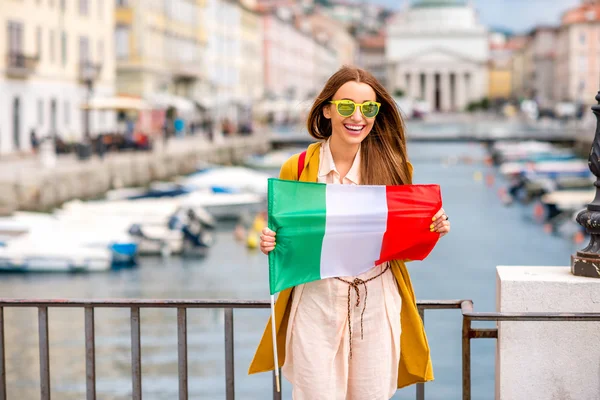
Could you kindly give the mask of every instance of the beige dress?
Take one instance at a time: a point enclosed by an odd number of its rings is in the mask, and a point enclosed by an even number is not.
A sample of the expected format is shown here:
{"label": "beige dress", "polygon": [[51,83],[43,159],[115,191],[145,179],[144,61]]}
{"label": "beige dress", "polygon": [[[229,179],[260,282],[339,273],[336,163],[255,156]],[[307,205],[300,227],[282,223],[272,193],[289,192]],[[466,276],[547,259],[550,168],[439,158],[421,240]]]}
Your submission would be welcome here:
{"label": "beige dress", "polygon": [[[348,317],[348,284],[333,278],[320,280],[294,287],[287,334],[286,360],[282,369],[283,375],[293,384],[293,400],[387,400],[396,392],[400,353],[400,320],[401,298],[392,271],[388,269],[384,274],[366,283],[367,294],[363,285],[358,285],[360,301],[357,307],[357,289],[350,289],[350,321]],[[360,151],[356,156],[352,166],[342,183],[334,164],[328,141],[321,148],[318,182],[332,184],[359,184]],[[366,280],[382,272],[386,268],[385,264],[373,268],[358,277],[341,277],[347,281],[352,281],[356,278]],[[350,349],[349,323],[351,328],[352,344]],[[364,310],[362,325],[363,330],[361,340],[361,314]],[[368,304],[365,310],[365,298]]]}

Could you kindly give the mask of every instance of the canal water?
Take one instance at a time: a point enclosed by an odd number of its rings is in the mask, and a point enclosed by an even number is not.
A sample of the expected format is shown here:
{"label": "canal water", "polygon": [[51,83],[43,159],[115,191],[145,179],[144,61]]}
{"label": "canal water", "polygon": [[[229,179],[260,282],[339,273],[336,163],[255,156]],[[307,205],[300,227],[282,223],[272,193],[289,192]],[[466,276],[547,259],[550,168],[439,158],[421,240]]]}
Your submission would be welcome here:
{"label": "canal water", "polygon": [[[441,184],[444,206],[452,222],[452,232],[440,241],[427,260],[408,264],[418,300],[473,299],[476,311],[495,311],[497,265],[566,266],[577,246],[567,239],[549,235],[529,217],[528,210],[516,205],[505,207],[501,203],[496,192],[502,183],[497,179],[491,188],[482,176],[494,171],[482,163],[486,151],[479,144],[425,143],[409,143],[409,154],[415,168],[415,183],[437,183]],[[234,240],[231,226],[224,225],[219,230],[215,246],[204,260],[189,260],[178,258],[144,258],[136,269],[86,275],[0,275],[0,297],[33,298],[268,299],[267,257]],[[190,310],[188,315],[189,377],[190,399],[225,399],[223,317],[221,310]],[[176,310],[141,310],[143,398],[153,400],[178,398]],[[85,399],[84,310],[50,309],[51,384],[53,399]],[[129,311],[125,309],[97,309],[96,313],[97,389],[99,399],[131,399],[131,373]],[[37,309],[6,309],[5,314],[8,399],[39,399],[39,365]],[[426,311],[425,319],[436,379],[426,385],[426,398],[438,400],[459,399],[461,391],[461,319],[459,310]],[[235,312],[235,373],[236,399],[270,399],[272,381],[271,374],[247,376],[246,371],[267,319],[269,310],[243,310]],[[494,399],[495,340],[482,339],[473,341],[472,375],[473,379],[473,399]],[[393,399],[415,399],[413,387],[398,391]],[[291,399],[290,384],[283,383],[284,398]]]}

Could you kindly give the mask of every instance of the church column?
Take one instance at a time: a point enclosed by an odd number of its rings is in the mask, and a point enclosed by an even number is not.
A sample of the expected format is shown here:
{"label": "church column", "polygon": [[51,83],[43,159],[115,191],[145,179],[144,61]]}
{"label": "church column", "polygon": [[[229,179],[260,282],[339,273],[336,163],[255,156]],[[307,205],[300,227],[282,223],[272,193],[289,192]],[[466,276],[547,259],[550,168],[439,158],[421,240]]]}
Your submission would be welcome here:
{"label": "church column", "polygon": [[444,71],[440,74],[441,106],[441,111],[446,112],[451,111],[451,93],[450,78],[450,74],[448,71]]}
{"label": "church column", "polygon": [[429,71],[425,73],[425,99],[429,106],[432,112],[435,110],[435,73]]}
{"label": "church column", "polygon": [[464,111],[467,104],[467,100],[465,80],[465,73],[462,71],[457,71],[455,74],[456,99],[457,111]]}
{"label": "church column", "polygon": [[417,71],[411,71],[410,74],[410,86],[409,91],[410,97],[414,100],[420,99],[421,95],[420,82],[420,73]]}

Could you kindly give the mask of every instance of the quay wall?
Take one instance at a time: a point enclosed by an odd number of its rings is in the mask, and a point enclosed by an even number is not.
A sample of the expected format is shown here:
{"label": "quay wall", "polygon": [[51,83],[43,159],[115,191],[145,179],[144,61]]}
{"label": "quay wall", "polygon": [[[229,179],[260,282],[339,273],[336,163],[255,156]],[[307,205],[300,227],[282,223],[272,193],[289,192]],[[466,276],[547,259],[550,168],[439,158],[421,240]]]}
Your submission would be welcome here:
{"label": "quay wall", "polygon": [[160,143],[153,151],[143,152],[109,153],[102,159],[96,157],[86,160],[78,160],[73,156],[60,156],[53,167],[45,166],[37,159],[21,163],[0,163],[4,173],[0,175],[0,215],[8,215],[17,210],[30,211],[48,211],[71,199],[87,199],[98,198],[108,191],[117,188],[144,186],[153,181],[164,180],[194,172],[201,163],[229,165],[241,163],[248,155],[267,152],[271,145],[266,135],[253,135],[245,137],[234,137],[222,139],[216,143],[194,138],[173,139],[164,146]]}

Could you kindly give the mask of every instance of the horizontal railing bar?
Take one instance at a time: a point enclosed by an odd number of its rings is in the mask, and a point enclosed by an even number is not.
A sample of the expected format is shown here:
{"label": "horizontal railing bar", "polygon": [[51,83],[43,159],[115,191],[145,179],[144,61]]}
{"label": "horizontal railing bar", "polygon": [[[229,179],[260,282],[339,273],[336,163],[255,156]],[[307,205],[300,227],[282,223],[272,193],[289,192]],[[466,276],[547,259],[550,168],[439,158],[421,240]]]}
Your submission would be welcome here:
{"label": "horizontal railing bar", "polygon": [[[41,306],[56,307],[118,307],[129,308],[133,306],[138,307],[170,307],[174,308],[181,307],[192,308],[196,307],[201,308],[270,308],[270,300],[225,300],[179,299],[22,299],[12,298],[10,299],[0,299],[0,306],[15,307],[37,307]],[[459,309],[464,300],[444,300],[436,301],[426,300],[417,302],[418,307],[424,309]]]}
{"label": "horizontal railing bar", "polygon": [[[271,303],[267,300],[226,300],[164,299],[0,299],[0,307],[60,307],[129,308],[133,307],[144,308],[232,308],[269,308]],[[427,300],[416,302],[419,309],[456,309],[461,308],[463,316],[473,321],[600,321],[600,313],[508,313],[486,312],[473,312],[473,303],[469,300],[454,300],[432,301]]]}
{"label": "horizontal railing bar", "polygon": [[418,301],[417,304],[418,308],[423,309],[457,309],[461,308],[461,304],[466,300],[424,300],[422,301]]}
{"label": "horizontal railing bar", "polygon": [[464,317],[469,319],[472,321],[552,321],[600,321],[600,313],[520,313],[496,313],[479,312],[475,313],[463,313]]}
{"label": "horizontal railing bar", "polygon": [[270,308],[270,301],[266,300],[197,300],[191,299],[187,300],[159,299],[0,299],[0,307],[38,307],[42,306],[47,307],[84,307],[88,306],[97,308],[101,307],[116,308],[129,308],[133,307],[146,308],[176,308],[180,307],[191,308]]}

